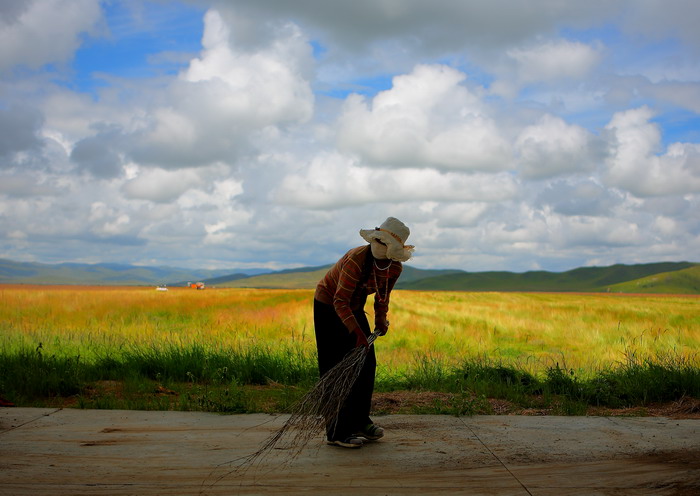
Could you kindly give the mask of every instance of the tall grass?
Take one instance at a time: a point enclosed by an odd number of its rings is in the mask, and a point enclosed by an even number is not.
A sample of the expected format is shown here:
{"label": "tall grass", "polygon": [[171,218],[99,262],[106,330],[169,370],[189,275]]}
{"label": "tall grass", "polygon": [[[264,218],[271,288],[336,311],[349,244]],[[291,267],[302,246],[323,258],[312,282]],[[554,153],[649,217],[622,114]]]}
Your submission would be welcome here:
{"label": "tall grass", "polygon": [[[19,404],[35,404],[43,399],[77,397],[81,406],[113,407],[118,403],[84,399],[88,390],[101,381],[122,381],[138,393],[162,386],[176,390],[180,404],[160,398],[157,404],[136,403],[134,407],[256,411],[262,407],[247,396],[251,387],[276,384],[277,404],[267,409],[283,408],[318,378],[312,320],[312,292],[304,290],[174,290],[164,293],[147,288],[105,288],[0,286],[0,395]],[[396,291],[393,295],[390,333],[377,342],[379,391],[413,390],[446,392],[466,398],[502,398],[524,405],[540,399],[564,398],[572,405],[628,406],[678,399],[684,395],[700,396],[700,300],[696,297]]]}
{"label": "tall grass", "polygon": [[388,339],[382,349],[386,360],[393,361],[399,366],[408,362],[416,350],[445,358],[457,356],[486,356],[516,362],[523,368],[534,373],[559,364],[582,372],[593,371],[624,361],[628,349],[632,348],[644,353],[661,353],[673,351],[683,358],[696,359],[700,344],[700,298],[593,294],[416,292],[400,291],[393,297],[391,322],[398,335]]}
{"label": "tall grass", "polygon": [[38,399],[80,395],[88,384],[104,381],[125,381],[148,382],[161,385],[188,384],[225,386],[282,384],[292,386],[309,387],[318,379],[317,364],[314,356],[297,349],[285,347],[274,348],[255,346],[234,350],[207,348],[195,344],[182,347],[170,346],[162,348],[147,347],[123,350],[119,353],[102,355],[95,353],[91,359],[85,360],[79,355],[64,354],[59,345],[56,349],[36,348],[0,349],[0,393],[16,402],[31,402]]}
{"label": "tall grass", "polygon": [[[238,350],[206,349],[196,344],[184,348],[140,349],[125,351],[119,355],[97,356],[92,360],[82,360],[80,356],[49,354],[41,347],[0,352],[0,393],[20,404],[32,404],[57,398],[80,396],[88,385],[102,381],[117,381],[173,387],[184,384],[238,390],[241,386],[277,384],[298,389],[298,397],[318,379],[315,356],[297,349],[252,347]],[[624,363],[583,376],[557,365],[547,368],[543,374],[532,374],[512,364],[495,361],[487,357],[467,358],[456,364],[435,357],[423,356],[417,358],[412,366],[398,372],[380,366],[376,389],[383,392],[407,390],[440,392],[505,399],[524,406],[531,404],[534,397],[559,398],[582,405],[617,407],[646,405],[651,403],[676,400],[686,396],[700,397],[700,370],[695,363],[670,353],[663,355],[641,357],[631,353]],[[231,406],[220,398],[216,409],[209,397],[206,402],[207,409],[230,412]],[[201,397],[195,405],[186,405],[186,409],[202,409],[203,401]],[[257,411],[255,406],[237,407],[233,411]],[[173,408],[173,404],[164,404],[163,408]],[[206,388],[204,396],[209,396],[210,391]]]}

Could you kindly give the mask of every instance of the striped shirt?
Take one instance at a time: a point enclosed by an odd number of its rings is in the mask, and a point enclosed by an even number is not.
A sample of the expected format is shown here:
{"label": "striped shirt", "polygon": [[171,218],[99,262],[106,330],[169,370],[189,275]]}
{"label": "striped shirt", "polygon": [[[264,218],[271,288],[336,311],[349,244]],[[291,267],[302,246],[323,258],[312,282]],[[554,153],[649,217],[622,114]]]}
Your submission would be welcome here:
{"label": "striped shirt", "polygon": [[380,324],[386,321],[389,303],[389,296],[402,271],[402,263],[392,260],[388,269],[379,271],[373,262],[366,281],[360,281],[367,256],[371,256],[369,245],[365,245],[349,250],[326,274],[322,280],[318,283],[315,294],[315,299],[323,303],[333,306],[337,314],[350,332],[356,332],[360,327],[352,311],[363,308],[368,295],[374,293],[375,324]]}

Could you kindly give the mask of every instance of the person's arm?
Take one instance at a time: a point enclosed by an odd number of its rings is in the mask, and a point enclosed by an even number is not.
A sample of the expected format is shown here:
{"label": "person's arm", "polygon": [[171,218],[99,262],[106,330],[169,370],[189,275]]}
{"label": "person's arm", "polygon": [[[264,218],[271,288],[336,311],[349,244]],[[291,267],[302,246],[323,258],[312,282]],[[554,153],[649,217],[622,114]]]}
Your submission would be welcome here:
{"label": "person's arm", "polygon": [[361,264],[353,257],[349,257],[341,266],[338,280],[333,300],[333,305],[337,314],[350,333],[354,333],[357,338],[357,345],[363,345],[368,346],[367,340],[351,308],[351,299],[361,275]]}

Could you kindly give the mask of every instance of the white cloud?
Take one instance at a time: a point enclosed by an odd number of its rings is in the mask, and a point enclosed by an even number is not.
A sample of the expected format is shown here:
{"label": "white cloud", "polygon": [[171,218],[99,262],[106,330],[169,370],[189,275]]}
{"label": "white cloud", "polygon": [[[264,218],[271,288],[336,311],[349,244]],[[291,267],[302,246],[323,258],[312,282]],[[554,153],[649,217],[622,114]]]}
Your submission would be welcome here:
{"label": "white cloud", "polygon": [[6,17],[4,7],[0,8],[0,46],[0,71],[21,65],[36,69],[47,63],[63,62],[72,58],[81,41],[81,34],[95,32],[96,24],[102,19],[98,0],[29,0],[22,2],[6,2],[10,3],[23,4]]}
{"label": "white cloud", "polygon": [[91,224],[91,231],[96,235],[105,237],[123,235],[129,233],[132,229],[131,220],[129,215],[118,208],[112,207],[103,202],[94,202],[90,207],[90,213],[88,220]]}
{"label": "white cloud", "polygon": [[18,198],[21,197],[56,196],[65,192],[52,178],[41,177],[36,174],[14,172],[12,173],[0,175],[0,195],[5,195]]}
{"label": "white cloud", "polygon": [[640,197],[693,193],[700,193],[700,144],[692,143],[672,143],[663,154],[659,154],[661,143],[661,133],[658,125],[650,122],[654,114],[650,108],[642,107],[635,109],[616,113],[606,128],[611,132],[613,142],[610,157],[607,161],[607,168],[606,182],[610,185],[622,188]]}
{"label": "white cloud", "polygon": [[568,179],[551,182],[540,194],[539,199],[541,204],[564,216],[598,216],[605,217],[613,214],[615,207],[622,203],[624,197],[619,192],[604,187],[596,181],[589,179],[577,180]]}
{"label": "white cloud", "polygon": [[647,238],[638,224],[627,219],[581,216],[568,218],[566,224],[562,225],[556,238],[561,246],[570,247],[585,246],[601,248],[606,247],[626,247],[642,245]]}
{"label": "white cloud", "polygon": [[264,46],[256,51],[246,51],[232,45],[228,27],[215,9],[206,13],[204,20],[203,51],[170,87],[166,103],[150,110],[145,131],[135,134],[136,142],[131,155],[135,161],[171,169],[194,166],[206,166],[218,161],[231,162],[250,149],[250,135],[269,126],[283,126],[307,121],[312,116],[314,97],[304,71],[312,52],[308,42],[293,24],[289,24]]}
{"label": "white cloud", "polygon": [[600,59],[600,50],[584,43],[565,40],[549,41],[530,48],[515,48],[507,51],[507,55],[517,63],[517,73],[520,81],[527,82],[549,81],[568,78],[577,79],[581,78],[588,74]]}
{"label": "white cloud", "polygon": [[335,153],[323,153],[315,157],[303,172],[286,176],[273,196],[279,202],[307,208],[337,208],[374,203],[388,203],[392,204],[423,201],[458,202],[472,201],[483,202],[494,202],[503,201],[517,195],[518,187],[512,176],[505,174],[478,174],[466,175],[452,172],[442,173],[432,169],[376,169],[364,166],[351,157]]}
{"label": "white cloud", "polygon": [[525,127],[517,138],[515,145],[519,159],[520,171],[525,177],[534,179],[552,177],[563,174],[585,173],[595,168],[598,157],[593,148],[593,138],[590,133],[580,126],[567,124],[563,119],[547,114],[542,117],[536,124]]}
{"label": "white cloud", "polygon": [[244,190],[241,182],[231,179],[227,179],[214,182],[214,196],[218,198],[225,203],[231,201],[235,197],[243,193]]}
{"label": "white cloud", "polygon": [[203,181],[194,170],[189,170],[169,171],[157,168],[145,169],[138,174],[135,178],[129,180],[123,184],[122,188],[127,198],[147,200],[159,203],[168,203],[175,200],[188,190],[197,188],[202,185]]}
{"label": "white cloud", "polygon": [[654,224],[653,224],[657,231],[661,233],[664,236],[672,236],[676,235],[678,230],[678,226],[677,222],[673,219],[668,217],[660,216],[655,219]]}
{"label": "white cloud", "polygon": [[432,167],[445,170],[490,171],[506,170],[511,164],[510,146],[500,134],[497,126],[478,97],[461,84],[466,77],[463,73],[445,66],[421,66],[416,67],[411,74],[394,77],[392,89],[380,93],[369,103],[359,95],[349,97],[339,119],[338,141],[342,149],[359,155],[369,163],[394,166]]}
{"label": "white cloud", "polygon": [[[0,2],[0,39],[25,40],[31,25],[53,34],[56,46],[24,46],[1,59],[0,115],[0,257],[135,262],[181,265],[287,267],[328,263],[359,241],[357,229],[378,225],[388,215],[396,215],[412,227],[411,241],[419,247],[413,264],[423,267],[450,267],[478,270],[568,269],[581,264],[696,259],[700,242],[699,148],[694,113],[700,108],[696,35],[690,30],[697,8],[694,3],[591,0],[576,2],[494,0],[490,2],[361,0],[354,2],[251,0],[132,5],[49,1]],[[141,36],[136,52],[92,72],[80,44],[100,22],[102,7],[114,49]],[[66,18],[58,34],[37,12],[55,9],[53,20],[71,12],[73,5],[87,5],[86,15]],[[163,20],[206,10],[203,18],[166,24]],[[202,47],[171,40],[172,33],[199,40],[203,25]],[[684,26],[676,37],[672,28],[677,22]],[[169,43],[184,50],[172,53]]]}
{"label": "white cloud", "polygon": [[210,87],[215,104],[220,110],[228,115],[247,119],[260,127],[274,123],[307,121],[313,109],[313,96],[304,69],[311,57],[311,48],[302,33],[294,24],[288,23],[265,48],[254,52],[242,51],[231,45],[229,29],[217,10],[210,10],[204,15],[205,29],[202,43],[204,49],[200,57],[192,60],[188,68],[181,76],[183,80],[191,82],[223,82],[223,86],[217,85]]}
{"label": "white cloud", "polygon": [[477,226],[480,221],[488,211],[489,204],[485,202],[480,202],[461,203],[451,203],[447,204],[435,202],[430,202],[432,207],[429,211],[437,218],[437,226],[441,228],[451,228],[462,229],[466,227]]}
{"label": "white cloud", "polygon": [[700,85],[698,82],[700,79],[700,69],[692,82],[674,82],[662,81],[655,84],[646,85],[641,88],[642,93],[649,96],[655,100],[669,102],[681,108],[685,108],[694,112],[700,115]]}

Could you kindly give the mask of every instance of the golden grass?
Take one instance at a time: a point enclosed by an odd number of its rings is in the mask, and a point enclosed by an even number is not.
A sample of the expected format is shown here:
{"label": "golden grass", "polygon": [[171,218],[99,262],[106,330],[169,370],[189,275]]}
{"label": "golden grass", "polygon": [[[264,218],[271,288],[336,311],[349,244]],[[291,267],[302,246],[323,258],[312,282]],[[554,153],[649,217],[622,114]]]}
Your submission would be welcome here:
{"label": "golden grass", "polygon": [[401,330],[401,339],[386,345],[397,350],[422,350],[442,357],[472,355],[516,361],[527,369],[538,370],[558,363],[565,368],[597,369],[624,359],[628,350],[651,354],[674,351],[688,358],[696,358],[700,345],[700,297],[682,297],[556,293],[526,293],[399,292],[394,296],[392,325]]}
{"label": "golden grass", "polygon": [[[393,368],[409,366],[417,357],[429,356],[448,361],[477,356],[497,361],[514,362],[528,370],[537,371],[558,363],[563,367],[584,370],[596,370],[624,360],[626,351],[647,354],[672,352],[697,363],[700,346],[700,298],[691,296],[547,293],[485,293],[396,291],[392,295],[390,333],[376,342],[380,363]],[[88,357],[92,351],[130,346],[197,345],[224,349],[253,345],[273,346],[292,344],[313,351],[315,347],[312,310],[313,291],[268,289],[208,289],[203,291],[181,288],[160,292],[150,288],[0,285],[0,345],[10,348],[18,344],[52,346]],[[366,309],[371,313],[371,301]]]}

